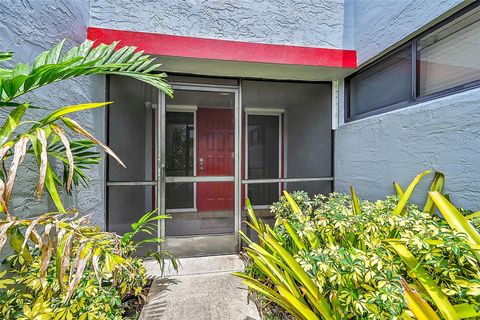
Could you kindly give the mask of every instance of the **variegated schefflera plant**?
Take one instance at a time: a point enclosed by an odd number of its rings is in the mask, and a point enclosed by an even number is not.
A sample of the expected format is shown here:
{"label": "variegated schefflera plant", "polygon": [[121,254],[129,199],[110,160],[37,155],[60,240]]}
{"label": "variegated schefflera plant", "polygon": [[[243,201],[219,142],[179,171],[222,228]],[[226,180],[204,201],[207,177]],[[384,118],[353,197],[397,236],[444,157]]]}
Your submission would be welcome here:
{"label": "variegated schefflera plant", "polygon": [[[120,299],[133,292],[138,295],[146,281],[142,260],[133,257],[132,252],[138,244],[133,244],[131,233],[123,239],[114,233],[104,232],[98,227],[91,225],[87,213],[79,214],[75,209],[66,209],[62,202],[62,189],[69,193],[79,184],[88,185],[88,178],[84,170],[98,163],[101,158],[95,147],[99,146],[122,165],[121,161],[110,148],[96,138],[70,116],[74,113],[105,106],[111,102],[87,103],[68,106],[45,106],[51,111],[40,120],[28,116],[28,110],[40,107],[31,102],[21,100],[24,94],[47,85],[85,75],[102,74],[128,76],[150,84],[172,96],[172,91],[163,74],[154,72],[158,67],[153,58],[134,47],[98,44],[88,40],[78,46],[64,51],[64,41],[38,56],[32,64],[17,64],[12,68],[0,67],[0,112],[6,113],[6,119],[0,129],[0,159],[2,166],[0,173],[0,250],[8,244],[16,253],[5,261],[14,268],[0,272],[0,314],[7,319],[114,319],[121,318]],[[55,211],[31,218],[21,218],[32,215],[28,212],[17,212],[10,206],[15,195],[15,182],[18,175],[22,174],[22,164],[27,157],[32,157],[38,165],[38,184],[31,191],[39,201],[46,192],[56,207]],[[166,218],[152,213],[144,220],[138,223],[135,233],[146,231],[157,219]],[[0,52],[0,63],[10,60],[13,54],[9,52]],[[59,163],[63,164],[64,171],[54,170]],[[149,241],[161,242],[160,238]],[[109,301],[117,297],[119,301]]]}
{"label": "variegated schefflera plant", "polygon": [[[398,183],[394,184],[397,195],[373,202],[359,200],[353,187],[350,195],[334,193],[327,196],[318,195],[310,199],[305,192],[285,193],[280,202],[273,204],[271,209],[277,216],[276,227],[270,227],[257,218],[250,206],[248,225],[259,234],[259,243],[252,242],[245,234],[247,262],[246,273],[236,273],[251,289],[284,309],[297,319],[447,319],[480,318],[480,273],[478,255],[478,234],[475,226],[469,223],[467,219],[477,219],[480,213],[459,212],[441,193],[444,181],[444,175],[436,171],[424,209],[407,203],[419,181],[432,172],[426,171],[416,177],[404,192]],[[436,215],[436,206],[443,215]]]}

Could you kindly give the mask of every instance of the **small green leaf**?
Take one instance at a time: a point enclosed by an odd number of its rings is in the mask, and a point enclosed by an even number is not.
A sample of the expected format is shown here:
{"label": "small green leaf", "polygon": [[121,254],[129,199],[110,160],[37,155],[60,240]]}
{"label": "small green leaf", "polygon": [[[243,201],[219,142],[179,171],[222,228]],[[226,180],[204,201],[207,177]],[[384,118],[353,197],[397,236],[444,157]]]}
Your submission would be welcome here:
{"label": "small green leaf", "polygon": [[3,146],[10,138],[12,134],[19,124],[25,112],[29,107],[31,105],[27,104],[22,104],[17,106],[14,110],[13,109],[4,123],[3,127],[0,130],[0,146]]}

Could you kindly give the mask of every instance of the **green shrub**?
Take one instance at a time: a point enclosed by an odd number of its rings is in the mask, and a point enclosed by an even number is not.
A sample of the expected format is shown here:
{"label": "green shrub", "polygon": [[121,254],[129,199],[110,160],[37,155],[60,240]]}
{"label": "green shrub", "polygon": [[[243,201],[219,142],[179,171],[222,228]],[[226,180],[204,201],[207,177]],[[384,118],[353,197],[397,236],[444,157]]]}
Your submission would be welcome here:
{"label": "green shrub", "polygon": [[[44,215],[34,219],[17,219],[11,223],[18,236],[10,235],[10,243],[15,252],[4,261],[4,266],[9,267],[0,274],[0,300],[2,304],[0,314],[2,319],[127,319],[123,309],[131,309],[135,305],[142,305],[146,299],[144,288],[147,284],[146,270],[143,264],[144,259],[135,256],[137,249],[146,243],[161,243],[160,239],[153,237],[138,241],[133,238],[140,233],[149,233],[152,226],[160,219],[170,218],[167,216],[155,215],[156,210],[146,214],[132,225],[133,230],[121,237],[113,233],[101,231],[99,227],[92,226],[85,217],[79,217],[73,213],[65,215]],[[151,254],[163,265],[165,252],[157,251]],[[25,237],[34,239],[30,246],[24,241]],[[135,310],[130,310],[132,319],[136,318]],[[0,233],[0,239],[6,236],[2,229]],[[23,239],[19,243],[14,239]]]}
{"label": "green shrub", "polygon": [[[426,209],[421,210],[415,205],[402,205],[414,189],[416,183],[405,191],[406,196],[392,196],[374,202],[358,200],[353,190],[353,196],[335,193],[326,196],[318,195],[310,199],[305,192],[296,192],[281,198],[280,202],[273,204],[272,210],[277,216],[276,226],[272,229],[263,225],[250,211],[250,225],[260,234],[261,244],[257,245],[247,240],[248,265],[246,274],[239,274],[250,288],[261,293],[300,319],[401,319],[415,316],[408,308],[404,295],[405,285],[417,292],[446,319],[455,319],[455,315],[449,318],[448,313],[449,303],[455,305],[455,313],[464,311],[469,305],[471,317],[477,314],[471,307],[480,305],[480,273],[475,248],[466,234],[455,229],[443,218],[431,214],[432,204],[427,203]],[[440,303],[427,287],[424,276],[417,272],[420,264],[434,284],[446,300]],[[398,253],[392,239],[408,249],[411,254],[419,259],[413,269],[404,261],[405,257]],[[432,186],[432,190],[442,189],[437,186]]]}
{"label": "green shrub", "polygon": [[[132,244],[122,245],[120,237],[113,233],[103,232],[97,227],[91,226],[86,218],[77,218],[72,213],[71,217],[52,215],[37,220],[36,228],[32,229],[32,234],[37,233],[36,240],[33,246],[17,247],[12,240],[12,246],[18,250],[3,262],[9,268],[3,272],[0,281],[3,285],[0,295],[2,306],[0,312],[3,319],[122,319],[122,303],[128,296],[140,296],[147,281],[142,259],[134,257],[135,248]],[[24,234],[33,224],[31,219],[17,219],[15,223],[19,234]]]}

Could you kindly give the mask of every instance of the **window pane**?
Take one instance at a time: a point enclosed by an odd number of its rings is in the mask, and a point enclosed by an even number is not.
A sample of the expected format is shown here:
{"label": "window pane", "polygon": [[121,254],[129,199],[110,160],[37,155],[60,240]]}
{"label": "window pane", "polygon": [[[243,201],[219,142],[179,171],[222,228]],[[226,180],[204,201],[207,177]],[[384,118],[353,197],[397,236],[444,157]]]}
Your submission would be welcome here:
{"label": "window pane", "polygon": [[167,112],[166,117],[166,176],[193,176],[194,152],[194,117],[192,112]]}
{"label": "window pane", "polygon": [[179,209],[194,208],[195,187],[194,183],[167,183],[165,186],[165,199],[166,209]]}
{"label": "window pane", "polygon": [[[279,123],[280,115],[248,115],[248,170],[247,174],[249,179],[256,179],[279,178],[279,167],[280,163],[279,152]],[[274,184],[256,184],[254,185],[248,185],[248,196],[253,205],[266,205],[270,204],[274,201],[278,200],[279,192],[278,185]]]}
{"label": "window pane", "polygon": [[459,18],[420,39],[418,47],[418,66],[419,70],[418,81],[418,92],[419,96],[426,95],[465,84],[480,79],[480,67],[477,60],[480,53],[480,9],[478,8],[471,11]]}
{"label": "window pane", "polygon": [[278,178],[279,174],[279,116],[259,115],[249,115],[248,120],[248,178],[254,179],[271,178]]}
{"label": "window pane", "polygon": [[248,184],[248,197],[252,205],[256,206],[261,205],[270,205],[273,201],[278,201],[279,195],[279,189],[277,183],[268,183],[264,184]]}
{"label": "window pane", "polygon": [[[281,169],[285,178],[327,177],[332,175],[332,144],[331,109],[331,85],[323,83],[302,83],[243,80],[242,85],[242,101],[244,110],[254,109],[267,111],[270,109],[283,111],[282,120],[282,136],[281,155],[283,164]],[[272,173],[277,169],[276,163],[271,163]],[[268,141],[268,143],[276,144],[276,138],[275,141]],[[249,173],[248,178],[252,178]]]}
{"label": "window pane", "polygon": [[407,47],[387,58],[371,68],[364,71],[351,78],[349,82],[349,103],[350,111],[349,118],[384,107],[409,100],[411,99],[412,73],[411,48]]}

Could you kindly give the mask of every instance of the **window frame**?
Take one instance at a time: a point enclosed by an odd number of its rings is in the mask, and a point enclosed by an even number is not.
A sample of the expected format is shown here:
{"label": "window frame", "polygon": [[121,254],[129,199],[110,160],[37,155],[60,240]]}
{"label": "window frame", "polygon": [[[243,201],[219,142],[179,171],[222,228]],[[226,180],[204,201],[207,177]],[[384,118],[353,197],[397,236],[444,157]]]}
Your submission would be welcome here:
{"label": "window frame", "polygon": [[[455,20],[460,19],[463,15],[480,6],[480,2],[475,2],[465,7],[427,29],[406,42],[399,45],[389,51],[345,78],[344,111],[344,122],[346,123],[389,112],[436,99],[480,87],[480,78],[461,85],[456,86],[422,96],[418,96],[418,86],[420,74],[419,71],[419,61],[417,55],[418,42],[422,38],[434,32]],[[366,112],[351,116],[350,91],[350,80],[355,77],[371,70],[382,62],[406,48],[411,46],[411,66],[412,70],[411,89],[411,95],[409,100],[404,101],[382,107]]]}

